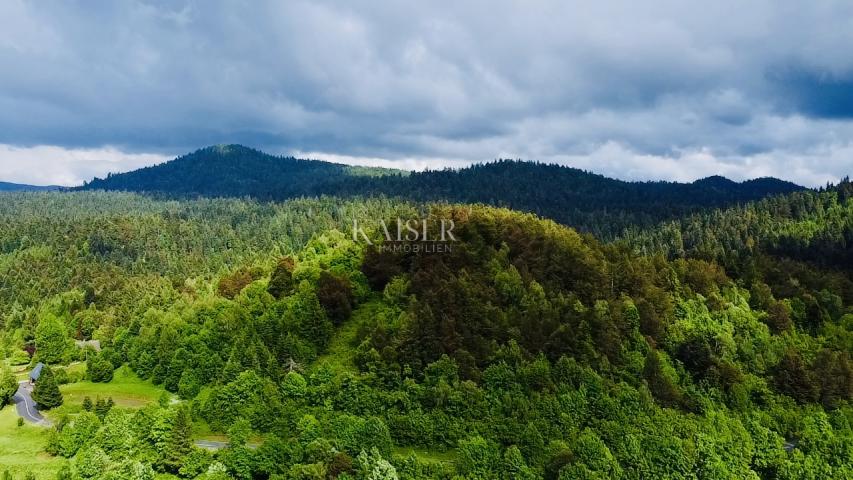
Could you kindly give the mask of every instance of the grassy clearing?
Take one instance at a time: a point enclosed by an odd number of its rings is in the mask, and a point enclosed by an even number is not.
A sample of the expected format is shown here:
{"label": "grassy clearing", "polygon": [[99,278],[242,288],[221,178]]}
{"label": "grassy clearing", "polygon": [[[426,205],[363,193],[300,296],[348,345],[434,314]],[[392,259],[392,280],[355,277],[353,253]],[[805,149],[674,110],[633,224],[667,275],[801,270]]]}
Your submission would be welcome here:
{"label": "grassy clearing", "polygon": [[381,300],[375,299],[364,303],[354,310],[350,318],[337,329],[328,346],[326,353],[317,359],[316,364],[326,363],[337,369],[354,372],[358,372],[353,357],[355,352],[357,336],[360,327],[375,317],[378,310],[384,308]]}
{"label": "grassy clearing", "polygon": [[[29,374],[32,369],[31,365],[29,363],[13,365],[9,364],[7,359],[6,363],[19,381],[28,380],[29,378]],[[56,365],[51,366],[52,369],[64,369],[70,374],[85,374],[86,367],[84,362],[74,362],[66,366]]]}
{"label": "grassy clearing", "polygon": [[59,386],[64,398],[63,413],[73,413],[81,409],[84,398],[88,396],[94,403],[98,397],[105,399],[109,397],[113,398],[116,406],[127,408],[139,408],[151,403],[157,402],[163,393],[167,393],[164,389],[140,378],[125,365],[116,370],[112,381],[108,383],[96,383],[88,381],[75,382]]}
{"label": "grassy clearing", "polygon": [[39,480],[53,480],[65,460],[58,457],[53,457],[44,452],[44,448],[49,430],[43,427],[28,424],[18,427],[17,422],[18,417],[14,405],[7,405],[0,412],[0,474],[3,470],[7,470],[17,478],[22,478],[26,472],[33,472]]}
{"label": "grassy clearing", "polygon": [[74,362],[67,366],[63,367],[68,374],[79,374],[84,375],[86,370],[86,364],[83,362]]}
{"label": "grassy clearing", "polygon": [[193,421],[193,438],[197,440],[203,440],[227,442],[227,435],[220,432],[214,432],[205,421],[199,419]]}
{"label": "grassy clearing", "polygon": [[393,453],[398,456],[407,457],[414,454],[419,460],[426,462],[445,463],[450,463],[456,461],[456,456],[454,451],[450,450],[444,452],[408,447],[395,447]]}

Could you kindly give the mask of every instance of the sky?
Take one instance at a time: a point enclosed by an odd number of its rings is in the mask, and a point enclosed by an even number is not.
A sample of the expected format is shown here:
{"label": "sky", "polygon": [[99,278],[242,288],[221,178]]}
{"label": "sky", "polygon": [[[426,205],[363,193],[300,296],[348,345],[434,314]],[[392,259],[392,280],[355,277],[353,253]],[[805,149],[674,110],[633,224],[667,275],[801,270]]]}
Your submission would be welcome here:
{"label": "sky", "polygon": [[0,0],[0,180],[23,183],[74,185],[98,176],[162,162],[210,144],[239,143],[273,153],[351,163],[413,169],[452,167],[501,158],[516,158],[568,165],[623,179],[690,181],[716,173],[737,180],[771,175],[814,187],[853,174],[853,2],[846,1],[553,1],[358,1],[106,1]]}

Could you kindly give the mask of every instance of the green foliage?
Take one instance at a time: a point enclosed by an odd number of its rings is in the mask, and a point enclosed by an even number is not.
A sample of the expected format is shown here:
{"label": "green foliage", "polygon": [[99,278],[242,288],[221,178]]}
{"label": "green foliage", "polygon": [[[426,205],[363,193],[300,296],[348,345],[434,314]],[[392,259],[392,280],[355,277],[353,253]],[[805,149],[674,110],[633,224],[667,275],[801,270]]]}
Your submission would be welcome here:
{"label": "green foliage", "polygon": [[97,417],[103,420],[107,415],[115,404],[111,396],[108,399],[104,400],[99,397],[96,400],[93,410]]}
{"label": "green foliage", "polygon": [[[641,255],[627,243],[606,244],[536,216],[479,206],[435,206],[426,218],[454,220],[457,241],[445,253],[367,248],[342,232],[355,215],[393,218],[412,206],[380,200],[352,202],[324,199],[265,204],[233,200],[160,201],[126,194],[78,194],[13,198],[0,209],[15,235],[0,232],[1,319],[0,345],[10,352],[30,347],[43,320],[54,317],[76,338],[99,338],[105,349],[89,356],[89,373],[126,364],[109,384],[83,382],[103,396],[80,413],[72,404],[55,413],[47,451],[70,458],[68,474],[80,478],[151,478],[155,472],[187,478],[497,478],[845,478],[850,476],[853,319],[845,269],[820,264],[804,249],[761,241],[737,249],[744,264],[732,269],[728,255],[698,256],[693,231],[669,228],[667,236],[682,239],[677,256]],[[131,370],[184,400],[173,406],[171,393],[137,411],[112,406],[106,395],[118,392],[118,381]],[[809,192],[792,196],[810,204],[796,218],[819,218],[811,232],[844,232],[847,210],[827,199],[833,194]],[[193,421],[202,433],[228,434],[229,446],[211,454],[191,446]],[[63,213],[34,218],[25,212],[41,201]],[[840,234],[814,244],[843,257]],[[83,358],[66,334],[60,359]],[[21,267],[24,261],[43,264],[38,276]],[[709,239],[709,244],[738,245],[736,237]],[[796,206],[800,200],[768,201],[760,205]],[[774,248],[797,253],[785,260]],[[828,206],[832,213],[808,213]],[[764,215],[770,231],[776,220]]]}
{"label": "green foliage", "polygon": [[323,307],[328,318],[337,326],[347,320],[352,312],[354,297],[348,278],[340,277],[325,271],[322,271],[319,276],[316,293],[318,300]]}
{"label": "green foliage", "polygon": [[371,169],[369,174],[362,174],[366,169],[330,163],[277,157],[240,145],[221,145],[201,149],[164,164],[94,180],[81,188],[161,193],[175,197],[208,196],[254,197],[263,200],[276,200],[324,195],[357,196],[370,194],[421,201],[448,201],[468,203],[488,203],[536,213],[598,234],[617,234],[630,225],[651,225],[659,221],[692,212],[703,207],[711,207],[763,198],[768,195],[803,190],[796,185],[774,179],[762,179],[737,183],[718,177],[711,177],[688,184],[664,182],[623,182],[565,166],[508,160],[473,165],[462,169],[403,173],[395,170]]}
{"label": "green foliage", "polygon": [[69,340],[66,327],[62,321],[55,315],[49,312],[45,312],[41,317],[35,330],[35,345],[38,359],[45,363],[57,363],[61,362],[68,346]]}
{"label": "green foliage", "polygon": [[293,272],[295,267],[295,263],[292,257],[283,257],[278,262],[272,272],[268,285],[268,292],[277,299],[290,294],[294,290]]}
{"label": "green foliage", "polygon": [[60,406],[63,402],[63,398],[58,386],[52,369],[46,366],[42,370],[41,375],[33,389],[32,396],[33,400],[37,403],[39,409],[48,410]]}
{"label": "green foliage", "polygon": [[18,389],[18,383],[16,378],[9,368],[4,365],[0,367],[0,409],[2,409],[12,398]]}
{"label": "green foliage", "polygon": [[101,422],[97,416],[89,412],[85,412],[64,423],[60,423],[57,427],[58,435],[52,442],[55,448],[55,453],[68,458],[72,457],[94,436],[101,426]]}
{"label": "green foliage", "polygon": [[177,473],[184,464],[186,459],[191,453],[193,448],[192,429],[192,423],[188,409],[182,406],[176,409],[172,423],[172,429],[168,438],[163,454],[164,456],[160,463],[168,470]]}
{"label": "green foliage", "polygon": [[497,470],[500,466],[501,462],[500,453],[497,446],[489,442],[481,437],[477,436],[472,438],[460,441],[458,451],[458,471],[466,478],[493,478],[497,477]]}
{"label": "green foliage", "polygon": [[114,365],[102,354],[95,354],[90,356],[86,363],[86,372],[87,378],[93,382],[101,382],[103,383],[111,381],[113,377]]}
{"label": "green foliage", "polygon": [[649,389],[658,401],[664,406],[677,407],[683,402],[682,393],[679,391],[677,374],[672,366],[662,356],[659,352],[651,350],[646,358],[643,371],[643,375],[648,385]]}
{"label": "green foliage", "polygon": [[361,478],[368,480],[398,480],[398,476],[395,468],[392,464],[385,460],[377,449],[374,448],[368,451],[362,451],[356,459],[356,469]]}

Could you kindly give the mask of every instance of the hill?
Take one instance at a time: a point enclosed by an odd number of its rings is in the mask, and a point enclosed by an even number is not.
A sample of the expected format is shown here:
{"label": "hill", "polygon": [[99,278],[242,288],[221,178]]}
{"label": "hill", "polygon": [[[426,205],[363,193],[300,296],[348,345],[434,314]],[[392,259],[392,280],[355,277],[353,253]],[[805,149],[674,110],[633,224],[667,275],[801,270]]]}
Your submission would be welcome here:
{"label": "hill", "polygon": [[240,197],[249,196],[265,200],[276,200],[327,193],[329,182],[344,178],[397,173],[400,171],[375,168],[354,167],[326,162],[274,156],[240,145],[221,145],[204,148],[162,164],[142,168],[128,173],[112,174],[104,179],[96,178],[80,188],[157,193],[175,196]]}
{"label": "hill", "polygon": [[302,196],[334,195],[339,196],[383,195],[418,201],[440,201],[489,204],[535,213],[605,238],[612,238],[631,225],[650,226],[662,220],[678,217],[704,208],[730,205],[804,189],[794,184],[771,178],[758,179],[739,183],[719,177],[711,177],[691,183],[659,182],[627,182],[564,166],[523,161],[503,160],[456,169],[407,173],[394,170],[354,167],[326,162],[273,156],[238,144],[205,148],[163,164],[91,181],[81,188],[155,193],[178,197],[197,196],[217,197],[248,196],[263,200],[280,200]]}
{"label": "hill", "polygon": [[[395,472],[384,477],[409,479],[724,478],[795,479],[816,471],[824,478],[849,478],[853,453],[850,400],[853,396],[853,307],[834,282],[821,283],[769,281],[771,291],[752,273],[726,270],[691,253],[645,254],[625,241],[607,245],[555,222],[501,208],[464,205],[420,205],[383,199],[302,199],[279,203],[240,199],[161,200],[134,194],[107,192],[8,194],[0,206],[0,340],[8,353],[35,346],[35,361],[64,364],[85,358],[70,339],[99,338],[104,349],[88,356],[87,365],[109,372],[122,365],[186,401],[129,411],[118,409],[103,417],[77,410],[43,442],[50,454],[67,457],[72,472],[85,471],[94,461],[115,478],[130,478],[129,471],[177,473],[187,478],[378,478],[370,472]],[[848,188],[796,194],[780,197],[801,221],[790,231],[831,232],[853,216]],[[415,240],[383,241],[373,219],[401,217],[429,220],[431,239],[441,220],[454,220],[454,241],[442,252],[428,251]],[[233,446],[213,454],[193,450],[187,437],[192,421],[204,431],[228,434]],[[346,230],[356,217],[374,244],[353,240]],[[770,217],[754,222],[769,233],[789,228]],[[729,227],[719,229],[717,241],[741,249]],[[754,224],[734,208],[713,213],[733,216],[731,225]],[[770,251],[776,242],[755,241],[755,251]],[[257,450],[245,446],[249,437],[264,439]],[[822,273],[805,262],[793,278],[803,272]],[[826,240],[842,246],[848,237],[833,235]]]}
{"label": "hill", "polygon": [[58,186],[39,186],[23,184],[19,184],[0,181],[0,192],[9,192],[32,191],[47,191],[58,190],[62,188]]}

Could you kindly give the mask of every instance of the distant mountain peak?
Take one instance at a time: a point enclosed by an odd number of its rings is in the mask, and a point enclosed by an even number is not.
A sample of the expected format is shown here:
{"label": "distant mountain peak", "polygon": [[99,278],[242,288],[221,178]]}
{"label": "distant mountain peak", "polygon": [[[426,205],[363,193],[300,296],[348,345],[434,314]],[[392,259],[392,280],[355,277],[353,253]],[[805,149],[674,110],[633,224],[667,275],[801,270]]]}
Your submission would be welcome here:
{"label": "distant mountain peak", "polygon": [[9,192],[32,191],[47,191],[58,190],[63,187],[53,185],[45,186],[40,186],[24,184],[20,184],[0,181],[0,192]]}
{"label": "distant mountain peak", "polygon": [[720,175],[713,175],[703,178],[699,179],[693,182],[694,185],[712,186],[717,187],[722,187],[726,188],[737,185],[739,183]]}
{"label": "distant mountain peak", "polygon": [[272,155],[240,144],[224,144],[205,147],[166,163],[94,180],[81,188],[146,192],[177,197],[252,197],[263,200],[281,200],[311,196],[383,196],[422,202],[445,201],[460,203],[483,203],[532,212],[581,229],[588,225],[600,225],[600,216],[606,215],[612,218],[612,230],[618,232],[627,225],[650,224],[704,208],[725,206],[798,190],[803,188],[774,178],[738,183],[720,176],[707,177],[692,183],[660,182],[628,182],[565,166],[536,162],[497,160],[461,168],[402,173],[397,170],[362,167]]}

